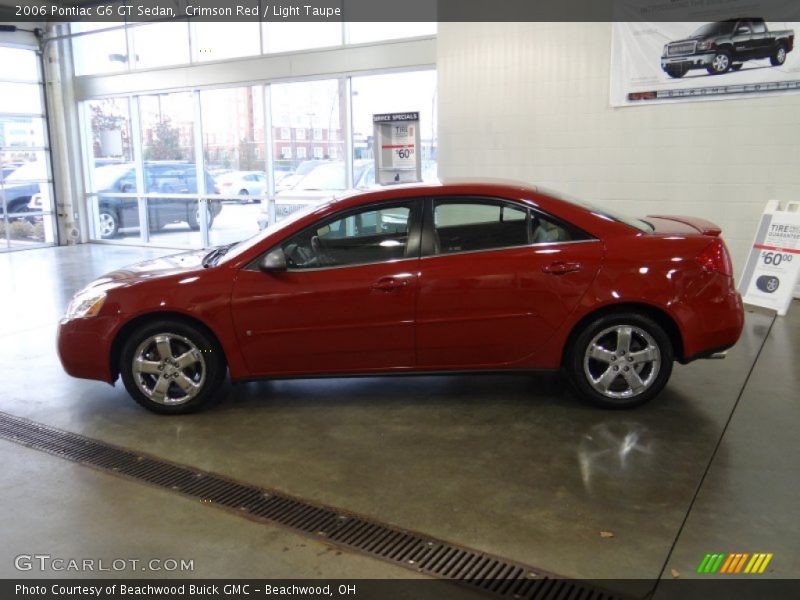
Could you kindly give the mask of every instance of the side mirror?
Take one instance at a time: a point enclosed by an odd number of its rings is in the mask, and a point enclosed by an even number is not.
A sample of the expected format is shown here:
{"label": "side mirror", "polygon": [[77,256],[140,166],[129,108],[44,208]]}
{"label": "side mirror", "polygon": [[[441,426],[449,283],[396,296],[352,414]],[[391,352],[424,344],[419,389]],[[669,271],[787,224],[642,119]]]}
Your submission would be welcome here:
{"label": "side mirror", "polygon": [[266,273],[273,273],[286,271],[288,267],[286,257],[282,248],[276,248],[264,256],[258,264],[259,270]]}

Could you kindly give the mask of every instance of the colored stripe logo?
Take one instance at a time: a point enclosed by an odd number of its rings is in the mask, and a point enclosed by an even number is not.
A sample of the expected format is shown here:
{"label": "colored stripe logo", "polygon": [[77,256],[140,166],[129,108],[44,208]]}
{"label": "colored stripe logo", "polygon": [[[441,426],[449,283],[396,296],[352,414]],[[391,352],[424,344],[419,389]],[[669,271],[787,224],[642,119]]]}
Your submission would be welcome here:
{"label": "colored stripe logo", "polygon": [[710,553],[705,555],[697,569],[697,574],[763,574],[773,557],[772,553]]}

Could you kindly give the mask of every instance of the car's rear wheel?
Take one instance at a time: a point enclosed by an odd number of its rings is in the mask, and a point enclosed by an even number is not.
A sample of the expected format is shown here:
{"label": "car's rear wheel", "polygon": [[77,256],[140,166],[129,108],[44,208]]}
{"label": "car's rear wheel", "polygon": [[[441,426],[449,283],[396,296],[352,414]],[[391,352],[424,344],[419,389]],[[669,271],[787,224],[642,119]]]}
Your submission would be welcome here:
{"label": "car's rear wheel", "polygon": [[[200,207],[194,210],[189,212],[188,217],[188,225],[192,231],[200,231]],[[210,210],[206,206],[208,228],[211,229],[214,220],[214,216]]]}
{"label": "car's rear wheel", "polygon": [[118,213],[113,208],[106,206],[100,206],[98,216],[97,223],[98,233],[102,239],[110,239],[115,237],[119,231],[119,220]]}
{"label": "car's rear wheel", "polygon": [[201,328],[181,321],[164,320],[146,324],[135,331],[124,343],[121,354],[120,370],[125,388],[138,404],[154,412],[164,414],[179,414],[193,412],[208,405],[217,399],[225,377],[226,365],[222,351],[213,336]]}
{"label": "car's rear wheel", "polygon": [[660,325],[648,317],[635,313],[617,313],[599,317],[584,327],[575,338],[566,366],[575,389],[582,398],[604,408],[629,408],[643,404],[658,394],[666,384],[671,374],[673,359],[673,348],[669,337]]}
{"label": "car's rear wheel", "polygon": [[779,45],[770,57],[770,61],[772,66],[779,66],[784,64],[786,60],[787,54],[786,47],[783,45]]}
{"label": "car's rear wheel", "polygon": [[710,64],[707,68],[708,73],[713,75],[727,73],[731,67],[731,58],[729,53],[725,51],[720,51],[715,54]]}
{"label": "car's rear wheel", "polygon": [[[249,193],[247,189],[243,189],[238,192],[239,197],[240,196],[249,196]],[[249,199],[245,198],[246,199],[240,199],[239,202],[241,204],[245,204],[249,203]]]}

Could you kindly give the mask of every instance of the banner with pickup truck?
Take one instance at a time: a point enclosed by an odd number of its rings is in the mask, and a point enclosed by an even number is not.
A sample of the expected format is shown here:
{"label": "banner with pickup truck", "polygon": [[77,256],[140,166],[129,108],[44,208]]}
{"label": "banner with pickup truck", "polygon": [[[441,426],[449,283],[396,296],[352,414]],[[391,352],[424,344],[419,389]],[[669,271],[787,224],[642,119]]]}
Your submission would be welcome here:
{"label": "banner with pickup truck", "polygon": [[612,26],[611,106],[625,106],[684,101],[715,100],[800,92],[800,51],[795,46],[796,33],[800,34],[800,2],[798,6],[798,22],[766,22],[757,16],[732,14],[730,19],[714,21],[678,22],[614,22]]}

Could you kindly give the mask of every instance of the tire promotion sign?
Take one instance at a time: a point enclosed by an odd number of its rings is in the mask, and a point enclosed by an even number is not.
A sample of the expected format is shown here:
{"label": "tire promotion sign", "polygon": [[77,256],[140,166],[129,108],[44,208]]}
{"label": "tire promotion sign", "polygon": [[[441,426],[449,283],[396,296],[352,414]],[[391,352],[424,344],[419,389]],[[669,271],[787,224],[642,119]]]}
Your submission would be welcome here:
{"label": "tire promotion sign", "polygon": [[374,135],[376,151],[375,156],[376,165],[375,172],[377,184],[384,185],[418,182],[422,180],[421,169],[419,112],[407,112],[404,113],[373,114]]}
{"label": "tire promotion sign", "polygon": [[[739,0],[688,0],[671,3],[658,1],[630,4],[628,14],[629,21],[625,21],[625,10],[617,10],[619,16],[612,29],[611,106],[624,106],[695,100],[714,100],[800,92],[800,50],[796,45],[800,29],[800,2],[796,2],[797,22],[769,22],[757,14],[757,2],[743,2]],[[672,22],[668,20],[670,11],[679,10],[682,17],[695,11],[697,20],[692,22]],[[654,21],[633,21],[649,4]],[[621,1],[620,6],[624,8],[629,3]],[[724,8],[724,18],[718,12]]]}
{"label": "tire promotion sign", "polygon": [[777,201],[770,201],[763,215],[753,244],[747,260],[739,287],[745,303],[775,310],[781,316],[786,315],[800,276],[800,203],[789,203],[784,207]]}

